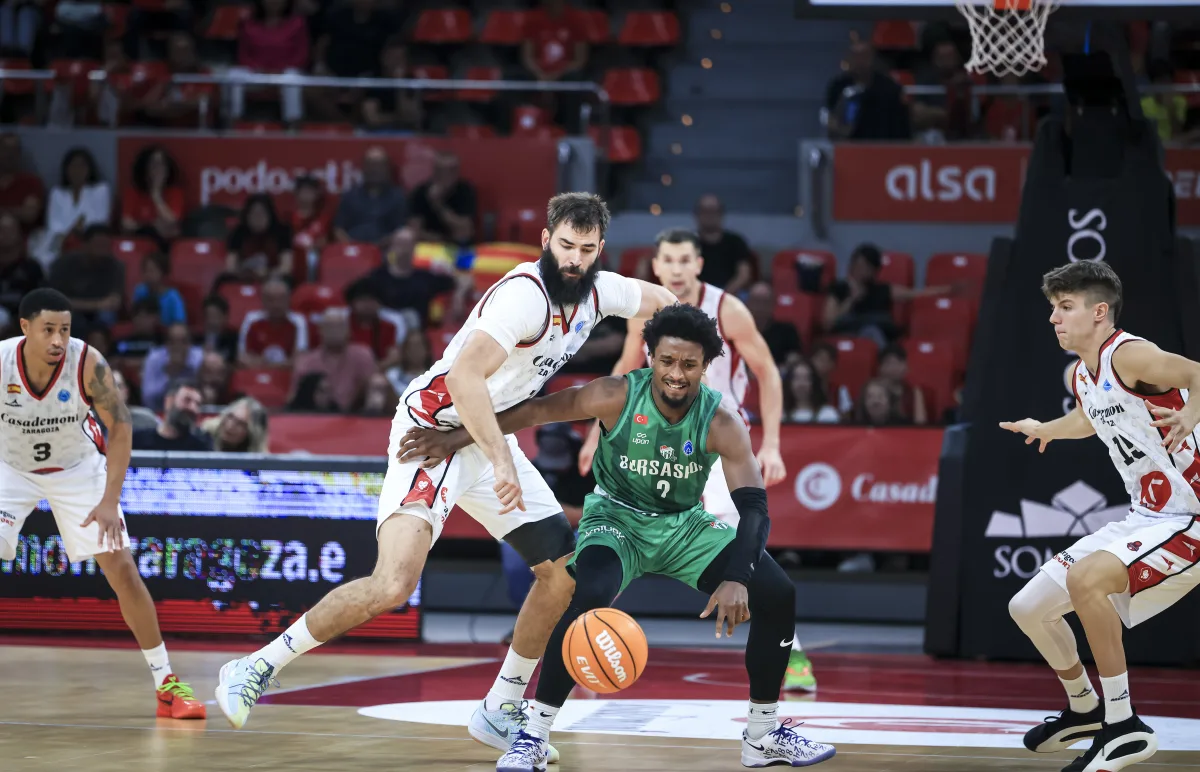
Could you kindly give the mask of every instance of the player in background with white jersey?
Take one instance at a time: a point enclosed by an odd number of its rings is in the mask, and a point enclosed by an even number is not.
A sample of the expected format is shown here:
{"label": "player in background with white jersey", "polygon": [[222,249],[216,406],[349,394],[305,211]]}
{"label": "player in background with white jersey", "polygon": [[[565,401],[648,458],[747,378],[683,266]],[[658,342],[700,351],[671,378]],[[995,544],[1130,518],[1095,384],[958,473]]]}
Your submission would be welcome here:
{"label": "player in background with white jersey", "polygon": [[[130,551],[120,499],[132,447],[132,420],[105,359],[82,340],[71,338],[71,303],[61,292],[45,288],[29,292],[18,305],[22,336],[0,341],[0,378],[4,391],[0,414],[0,559],[14,560],[23,522],[43,498],[49,502],[69,562],[95,560],[118,598],[121,612],[148,664],[156,691],[158,718],[205,719],[205,706],[195,698],[191,688],[174,677],[159,628],[154,604]],[[93,410],[109,433],[106,440]]]}
{"label": "player in background with white jersey", "polygon": [[[249,713],[278,670],[308,650],[407,602],[418,583],[428,552],[456,503],[493,535],[516,549],[535,573],[535,580],[518,617],[511,647],[493,687],[468,722],[474,738],[504,752],[528,719],[523,710],[523,694],[552,631],[573,596],[574,583],[564,566],[574,549],[574,533],[554,496],[512,437],[501,433],[495,414],[537,395],[549,379],[580,349],[597,323],[606,316],[647,318],[676,299],[661,287],[598,270],[610,213],[599,196],[570,192],[550,199],[540,261],[518,265],[486,292],[433,368],[411,382],[402,396],[392,426],[388,468],[377,511],[378,561],[371,575],[337,587],[267,647],[223,666],[216,694],[218,704],[236,729],[244,725]],[[396,459],[401,440],[411,427],[452,429],[462,426],[477,442],[430,469]]]}
{"label": "player in background with white jersey", "polygon": [[[704,383],[723,394],[723,406],[744,417],[743,403],[748,381],[747,367],[759,383],[763,438],[757,457],[766,486],[776,485],[786,477],[786,470],[780,451],[780,427],[783,409],[781,378],[767,344],[760,334],[748,309],[738,298],[700,280],[703,262],[698,235],[686,229],[669,229],[656,236],[657,250],[652,262],[652,269],[656,277],[679,301],[699,308],[716,321],[727,352],[707,365]],[[706,511],[735,527],[738,523],[738,512],[731,498],[718,459],[704,492],[703,501]],[[815,691],[817,686],[810,661],[794,635],[791,656],[784,683],[785,690]],[[621,375],[648,366],[647,354],[640,323],[630,323],[624,348],[612,375]],[[595,424],[580,454],[580,472],[585,475],[589,472],[599,439],[599,427]]]}
{"label": "player in background with white jersey", "polygon": [[[1039,453],[1053,440],[1100,436],[1132,499],[1127,518],[1107,525],[1055,556],[1010,602],[1010,613],[1060,678],[1069,697],[1069,708],[1026,733],[1025,746],[1040,753],[1061,750],[1093,737],[1091,748],[1066,768],[1064,772],[1115,772],[1152,756],[1157,748],[1156,735],[1134,713],[1120,626],[1133,627],[1171,606],[1200,582],[1200,497],[1200,457],[1195,429],[1200,419],[1200,399],[1189,401],[1188,396],[1200,389],[1200,364],[1162,350],[1150,342],[1115,328],[1123,302],[1121,281],[1107,263],[1082,261],[1053,270],[1045,275],[1042,290],[1053,306],[1050,318],[1062,348],[1080,355],[1071,375],[1077,405],[1068,415],[1045,423],[1029,418],[1000,427],[1027,435],[1026,444],[1039,441]],[[1062,617],[1073,609],[1083,626],[1101,678],[1102,702],[1097,696],[1080,661],[1073,632]]]}

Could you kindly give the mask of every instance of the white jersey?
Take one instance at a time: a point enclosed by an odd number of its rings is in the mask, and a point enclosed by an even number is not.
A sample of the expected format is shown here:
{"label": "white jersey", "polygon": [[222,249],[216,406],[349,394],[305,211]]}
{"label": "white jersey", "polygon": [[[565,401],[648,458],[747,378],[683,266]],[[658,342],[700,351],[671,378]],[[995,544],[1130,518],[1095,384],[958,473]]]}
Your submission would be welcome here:
{"label": "white jersey", "polygon": [[18,471],[43,474],[72,468],[86,460],[93,461],[104,452],[104,440],[98,423],[91,413],[91,404],[84,391],[83,367],[88,347],[82,340],[70,338],[64,355],[42,393],[38,394],[27,380],[24,359],[25,337],[0,341],[0,382],[4,385],[3,402],[0,406],[0,461]]}
{"label": "white jersey", "polygon": [[592,291],[581,304],[565,308],[551,303],[536,262],[518,265],[490,288],[472,310],[468,319],[450,342],[443,356],[427,372],[410,383],[399,404],[397,418],[428,427],[459,427],[461,421],[445,385],[445,377],[473,331],[483,330],[509,352],[507,359],[486,381],[493,408],[498,413],[537,395],[545,384],[581,348],[599,321],[608,316],[632,317],[638,313],[641,301],[641,288],[635,281],[611,272],[599,271]]}
{"label": "white jersey", "polygon": [[1113,353],[1123,344],[1143,339],[1117,329],[1101,347],[1099,365],[1094,377],[1080,361],[1076,365],[1072,378],[1076,399],[1104,443],[1131,497],[1132,511],[1151,517],[1200,515],[1200,454],[1197,449],[1196,431],[1187,438],[1178,452],[1171,454],[1162,445],[1163,434],[1150,423],[1155,420],[1144,402],[1180,410],[1188,399],[1188,391],[1176,389],[1157,395],[1141,395],[1133,392],[1117,375],[1112,364]]}

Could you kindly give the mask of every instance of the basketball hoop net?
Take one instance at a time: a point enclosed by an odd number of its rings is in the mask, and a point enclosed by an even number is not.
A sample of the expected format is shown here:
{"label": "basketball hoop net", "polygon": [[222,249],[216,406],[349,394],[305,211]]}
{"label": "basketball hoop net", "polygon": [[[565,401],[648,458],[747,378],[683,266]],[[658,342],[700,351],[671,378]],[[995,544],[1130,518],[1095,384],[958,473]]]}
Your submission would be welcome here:
{"label": "basketball hoop net", "polygon": [[967,70],[977,73],[992,73],[998,76],[1012,74],[1022,76],[1029,72],[1040,70],[1047,62],[1044,51],[1046,23],[1049,15],[1062,0],[955,0],[958,9],[967,19],[972,39],[972,55],[966,66]]}

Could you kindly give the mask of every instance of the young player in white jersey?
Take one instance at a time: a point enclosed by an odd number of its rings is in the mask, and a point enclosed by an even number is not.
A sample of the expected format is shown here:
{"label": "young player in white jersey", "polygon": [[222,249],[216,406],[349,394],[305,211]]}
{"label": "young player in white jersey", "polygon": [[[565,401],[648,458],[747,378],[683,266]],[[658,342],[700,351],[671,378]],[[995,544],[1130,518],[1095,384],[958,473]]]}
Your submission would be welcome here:
{"label": "young player in white jersey", "polygon": [[[658,234],[652,268],[656,277],[681,302],[698,307],[717,322],[727,352],[707,365],[704,383],[723,394],[723,406],[744,417],[743,402],[749,379],[747,367],[759,383],[763,433],[763,440],[757,456],[766,486],[777,484],[785,478],[786,470],[780,451],[780,425],[782,417],[782,382],[772,356],[749,311],[739,299],[712,285],[699,281],[703,263],[698,235],[685,229],[671,229]],[[736,528],[738,516],[718,460],[709,478],[703,496],[704,509]],[[792,653],[784,683],[785,690],[816,691],[816,682],[811,663],[794,635],[792,643]],[[646,366],[648,359],[640,324],[630,324],[622,354],[612,373],[621,375]],[[594,426],[580,455],[580,472],[587,475],[600,437],[598,426]]]}
{"label": "young player in white jersey", "polygon": [[[501,433],[495,414],[532,397],[579,349],[603,316],[647,317],[676,299],[660,287],[598,270],[609,214],[603,201],[592,194],[568,193],[550,199],[541,260],[516,267],[485,293],[438,362],[404,391],[393,422],[389,450],[389,465],[378,506],[379,555],[374,573],[333,590],[272,643],[249,656],[227,663],[221,670],[216,701],[233,726],[239,729],[276,672],[302,653],[408,601],[417,584],[429,550],[456,504],[522,555],[537,577],[518,617],[511,648],[492,689],[471,718],[468,731],[477,739],[504,752],[527,719],[522,709],[523,693],[557,620],[568,605],[575,585],[564,567],[574,548],[574,533],[549,488],[512,438]],[[427,470],[416,463],[400,463],[395,456],[406,430],[415,427],[449,429],[465,427],[478,444]]]}
{"label": "young player in white jersey", "polygon": [[[119,498],[131,455],[132,425],[130,413],[120,396],[107,361],[80,339],[71,338],[71,306],[68,299],[55,289],[36,289],[25,296],[18,305],[22,336],[0,341],[0,380],[4,390],[0,413],[0,559],[14,560],[22,524],[42,499],[49,502],[69,562],[96,560],[117,597],[121,611],[149,666],[156,691],[158,718],[205,719],[205,705],[196,700],[190,686],[178,680],[172,672],[158,624],[155,606],[132,557]],[[106,440],[96,415],[109,432]]]}
{"label": "young player in white jersey", "polygon": [[[1200,365],[1115,328],[1122,304],[1122,283],[1107,263],[1082,261],[1051,271],[1044,278],[1043,291],[1054,307],[1050,319],[1062,347],[1081,356],[1071,373],[1077,407],[1064,417],[1044,423],[1031,418],[999,426],[1039,442],[1039,452],[1055,439],[1079,439],[1097,435],[1105,444],[1132,500],[1129,515],[1083,538],[1048,563],[1010,602],[1010,613],[1059,676],[1069,697],[1069,708],[1028,732],[1024,742],[1031,751],[1053,752],[1092,737],[1092,747],[1065,769],[1069,772],[1115,772],[1155,754],[1157,738],[1133,710],[1120,624],[1131,628],[1171,606],[1200,582],[1200,533],[1200,459],[1195,428],[1200,419],[1200,400],[1188,401],[1189,392],[1200,388]],[[1102,702],[1097,696],[1080,661],[1074,636],[1063,615],[1074,610],[1083,626],[1101,678]]]}

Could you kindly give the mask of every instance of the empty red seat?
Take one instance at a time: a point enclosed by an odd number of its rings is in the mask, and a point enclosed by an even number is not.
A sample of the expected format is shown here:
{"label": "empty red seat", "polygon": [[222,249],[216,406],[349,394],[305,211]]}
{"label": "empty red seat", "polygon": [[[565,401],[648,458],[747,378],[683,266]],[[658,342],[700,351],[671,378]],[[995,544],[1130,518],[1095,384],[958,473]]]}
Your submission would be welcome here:
{"label": "empty red seat", "polygon": [[202,288],[190,282],[176,280],[172,277],[168,284],[177,289],[183,300],[189,326],[195,330],[201,329],[203,321],[203,302],[206,297],[208,288]]}
{"label": "empty red seat", "polygon": [[226,300],[229,305],[229,325],[239,329],[248,312],[261,309],[262,305],[260,289],[260,285],[245,283],[230,283],[226,282],[219,288],[218,294]]}
{"label": "empty red seat", "polygon": [[[445,80],[449,78],[449,72],[446,66],[440,65],[418,65],[412,69],[412,76],[417,79],[438,80]],[[421,89],[420,94],[422,99],[426,101],[444,101],[450,96],[446,90],[434,89]]]}
{"label": "empty red seat", "polygon": [[606,71],[603,81],[603,88],[608,93],[611,104],[621,106],[654,104],[659,101],[661,93],[659,77],[656,71],[648,68],[617,68]]}
{"label": "empty red seat", "polygon": [[910,288],[914,286],[915,270],[913,258],[910,254],[901,252],[883,252],[882,257],[881,269],[877,277],[878,281],[891,284],[896,284]]}
{"label": "empty red seat", "polygon": [[442,44],[465,43],[471,39],[471,17],[469,11],[461,9],[431,9],[420,12],[413,37],[415,43]]}
{"label": "empty red seat", "polygon": [[[38,81],[22,78],[3,78],[3,90],[5,94],[14,95],[28,95],[34,93]],[[0,64],[0,69],[8,70],[27,71],[32,69],[28,61],[21,59],[1,59]]]}
{"label": "empty red seat", "polygon": [[291,303],[292,309],[311,321],[313,321],[328,308],[344,305],[343,295],[335,288],[329,285],[316,283],[308,283],[299,285],[293,294]]}
{"label": "empty red seat", "polygon": [[[500,67],[484,66],[474,66],[467,69],[465,76],[465,80],[484,81],[498,81],[502,79],[502,73]],[[496,90],[484,89],[460,89],[455,91],[455,98],[460,101],[475,102],[488,102],[495,98]]]}
{"label": "empty red seat", "polygon": [[611,38],[611,26],[608,14],[603,9],[576,9],[574,13],[577,25],[583,33],[584,41],[591,45],[600,45],[607,44]]}
{"label": "empty red seat", "polygon": [[301,133],[308,135],[326,136],[330,135],[345,136],[354,134],[356,130],[354,124],[347,122],[306,122],[301,127]]}
{"label": "empty red seat", "polygon": [[286,368],[239,368],[233,372],[230,383],[230,389],[233,394],[253,397],[269,409],[277,409],[286,406],[291,386],[292,372]]}
{"label": "empty red seat", "polygon": [[192,283],[205,292],[209,291],[218,275],[225,270],[226,256],[226,246],[223,241],[216,239],[177,239],[171,244],[170,259],[173,278]]}
{"label": "empty red seat", "polygon": [[838,353],[837,362],[831,377],[831,382],[846,386],[856,400],[862,387],[875,373],[878,359],[878,345],[868,338],[838,336],[826,339],[836,347]]}
{"label": "empty red seat", "polygon": [[497,136],[495,130],[491,125],[485,124],[450,124],[447,131],[449,137],[461,139],[472,139],[493,138]]}
{"label": "empty red seat", "polygon": [[825,250],[799,249],[780,250],[773,256],[771,266],[772,284],[777,292],[793,293],[798,291],[823,292],[837,277],[837,260],[833,253]]}
{"label": "empty red seat", "polygon": [[544,210],[528,207],[514,207],[500,210],[497,214],[496,231],[495,237],[497,241],[541,246],[541,233],[544,221]]}
{"label": "empty red seat", "polygon": [[57,59],[51,61],[50,65],[55,75],[55,83],[61,85],[69,85],[75,98],[87,98],[89,91],[89,73],[94,70],[102,69],[102,65],[97,61],[88,59]]}
{"label": "empty red seat", "polygon": [[520,45],[524,39],[526,21],[528,12],[523,10],[497,9],[490,12],[479,35],[479,42],[491,45],[510,46]]}
{"label": "empty red seat", "polygon": [[321,252],[319,270],[320,282],[340,290],[382,264],[382,254],[376,245],[365,243],[334,243],[326,246]]}
{"label": "empty red seat", "polygon": [[626,15],[618,36],[618,43],[627,46],[673,46],[678,44],[680,39],[680,25],[675,13],[668,11],[632,11]]}
{"label": "empty red seat", "polygon": [[218,5],[214,8],[209,25],[205,31],[204,37],[211,40],[221,40],[232,41],[237,39],[242,22],[253,15],[253,5]]}
{"label": "empty red seat", "polygon": [[145,256],[157,252],[157,244],[149,239],[141,237],[115,239],[113,243],[113,254],[123,264],[125,271],[125,295],[127,304],[131,300],[133,290],[141,281],[141,266]]}
{"label": "empty red seat", "polygon": [[872,34],[872,43],[875,48],[882,50],[910,50],[918,47],[918,42],[915,25],[911,21],[903,20],[885,20],[876,22]]}
{"label": "empty red seat", "polygon": [[543,126],[548,126],[552,124],[552,120],[547,110],[541,107],[530,105],[518,105],[513,109],[511,131],[514,135],[529,132]]}
{"label": "empty red seat", "polygon": [[965,372],[975,310],[973,301],[965,297],[938,296],[918,298],[911,303],[910,333],[913,337],[944,341],[954,350],[956,375]]}
{"label": "empty red seat", "polygon": [[981,294],[986,278],[988,261],[986,255],[965,253],[939,253],[931,256],[926,266],[925,285],[929,287],[961,284],[969,286],[971,295],[977,299]]}
{"label": "empty red seat", "polygon": [[814,321],[817,311],[823,306],[824,300],[822,296],[799,292],[791,293],[777,293],[776,298],[776,303],[773,315],[777,321],[789,323],[795,327],[803,345],[807,346],[811,339]]}
{"label": "empty red seat", "polygon": [[937,423],[945,410],[953,405],[953,395],[956,373],[956,351],[946,340],[911,338],[903,342],[908,358],[908,373],[907,380],[911,385],[919,387],[924,392],[928,418],[931,423]]}
{"label": "empty red seat", "polygon": [[645,246],[643,247],[632,247],[624,249],[620,254],[617,272],[624,276],[637,278],[649,281],[656,281],[651,270],[650,264],[657,252],[657,246]]}
{"label": "empty red seat", "polygon": [[640,135],[636,128],[631,126],[610,126],[606,132],[603,127],[593,126],[589,128],[589,134],[596,145],[605,151],[608,161],[615,164],[628,163],[636,160],[641,157],[642,148]]}
{"label": "empty red seat", "polygon": [[279,132],[283,131],[284,127],[282,123],[271,121],[238,121],[234,123],[233,128],[237,131],[255,134],[261,134]]}

